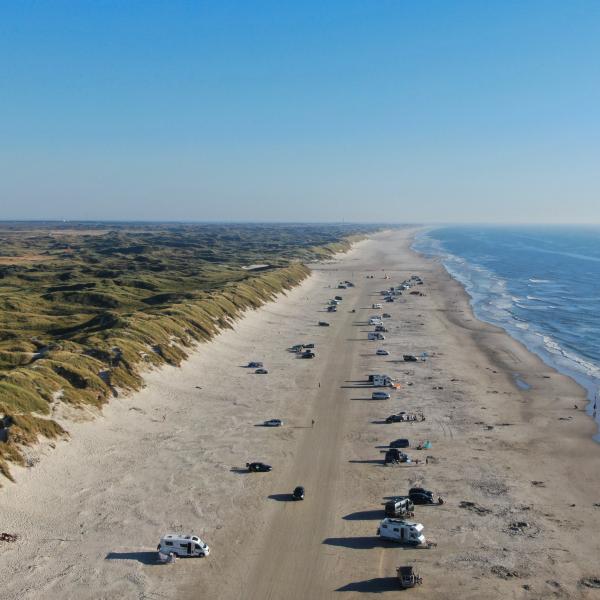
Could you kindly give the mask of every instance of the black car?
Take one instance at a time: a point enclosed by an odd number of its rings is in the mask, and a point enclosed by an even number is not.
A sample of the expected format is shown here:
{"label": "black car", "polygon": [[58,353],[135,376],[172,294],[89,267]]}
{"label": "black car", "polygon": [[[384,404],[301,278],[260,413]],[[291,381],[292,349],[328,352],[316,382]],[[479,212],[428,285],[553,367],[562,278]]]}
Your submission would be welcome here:
{"label": "black car", "polygon": [[315,357],[315,353],[309,350],[304,352],[300,355],[300,358],[305,359],[311,359]]}
{"label": "black car", "polygon": [[403,360],[406,362],[417,362],[418,358],[413,355],[403,355]]}
{"label": "black car", "polygon": [[409,441],[409,440],[404,438],[400,438],[390,442],[389,447],[392,448],[406,448],[410,446]]}
{"label": "black car", "polygon": [[410,500],[415,504],[421,505],[426,504],[434,504],[433,494],[431,491],[421,488],[411,488],[408,495]]}
{"label": "black car", "polygon": [[294,490],[292,494],[292,499],[295,500],[304,500],[305,495],[305,491],[303,486],[297,486]]}
{"label": "black car", "polygon": [[335,296],[334,299],[340,301],[341,301],[344,299],[340,296]]}
{"label": "black car", "polygon": [[249,472],[269,472],[273,469],[272,468],[271,466],[261,462],[250,462],[252,463],[247,463],[246,466],[247,467]]}
{"label": "black car", "polygon": [[403,463],[408,462],[409,458],[407,455],[396,448],[392,448],[387,450],[385,454],[384,463],[386,464]]}
{"label": "black car", "polygon": [[323,321],[319,321],[318,325],[323,327],[327,327],[331,325],[327,322]]}
{"label": "black car", "polygon": [[385,419],[386,423],[391,423],[402,422],[405,420],[406,414],[405,412],[400,412],[402,413],[394,414],[389,416]]}

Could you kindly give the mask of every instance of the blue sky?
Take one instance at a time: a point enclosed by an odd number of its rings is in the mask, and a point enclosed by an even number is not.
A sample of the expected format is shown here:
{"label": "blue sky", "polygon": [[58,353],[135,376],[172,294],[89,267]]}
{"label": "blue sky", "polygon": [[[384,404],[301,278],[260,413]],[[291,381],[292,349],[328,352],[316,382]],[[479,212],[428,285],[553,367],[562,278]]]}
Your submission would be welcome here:
{"label": "blue sky", "polygon": [[0,218],[334,221],[517,222],[600,222],[600,2],[443,2],[373,1],[288,2],[282,1],[198,2],[34,1],[0,2]]}

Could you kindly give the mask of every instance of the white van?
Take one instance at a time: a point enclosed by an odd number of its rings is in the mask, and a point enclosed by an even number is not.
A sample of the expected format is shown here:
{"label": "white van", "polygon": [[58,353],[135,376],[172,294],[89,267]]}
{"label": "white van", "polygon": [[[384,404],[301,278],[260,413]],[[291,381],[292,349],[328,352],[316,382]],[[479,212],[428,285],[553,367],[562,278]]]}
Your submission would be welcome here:
{"label": "white van", "polygon": [[385,338],[381,332],[368,332],[368,340],[384,340]]}
{"label": "white van", "polygon": [[377,533],[381,538],[401,543],[401,544],[417,546],[426,544],[426,539],[423,533],[424,527],[421,523],[410,522],[399,519],[389,518],[384,518],[381,522],[379,527]]}
{"label": "white van", "polygon": [[372,303],[372,309],[382,309],[382,304],[378,303],[374,303],[373,305]]}
{"label": "white van", "polygon": [[161,539],[157,549],[161,554],[169,555],[171,552],[177,556],[198,556],[202,557],[206,556],[210,553],[210,549],[206,543],[202,541],[199,537],[192,534],[186,535],[173,533],[169,533],[164,535]]}

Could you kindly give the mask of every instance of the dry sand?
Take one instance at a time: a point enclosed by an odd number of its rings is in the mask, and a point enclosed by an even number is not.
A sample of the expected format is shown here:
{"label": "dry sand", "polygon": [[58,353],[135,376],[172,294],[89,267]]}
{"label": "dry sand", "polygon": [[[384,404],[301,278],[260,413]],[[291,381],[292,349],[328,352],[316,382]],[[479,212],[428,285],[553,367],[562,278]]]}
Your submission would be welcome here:
{"label": "dry sand", "polygon": [[[329,264],[316,265],[312,276],[297,289],[247,316],[210,343],[203,345],[181,368],[164,368],[147,375],[147,388],[131,397],[114,399],[97,420],[68,425],[73,439],[57,444],[34,468],[16,470],[17,485],[6,482],[0,493],[1,530],[19,533],[18,543],[0,545],[1,598],[38,599],[138,599],[191,598],[264,600],[398,596],[394,569],[401,564],[416,565],[425,583],[407,594],[423,598],[600,598],[600,590],[581,584],[585,578],[600,578],[600,448],[592,439],[595,424],[583,413],[584,393],[575,383],[552,370],[504,333],[473,318],[464,290],[438,265],[409,251],[409,230],[380,233]],[[446,498],[443,507],[417,507],[415,518],[438,547],[427,550],[405,549],[375,537],[385,496],[405,494],[412,485],[423,485]],[[366,321],[381,290],[415,273],[425,277],[424,297],[407,295],[383,308],[393,316],[385,342],[368,342]],[[212,547],[206,559],[184,559],[166,567],[154,564],[159,534],[171,530],[195,531]],[[432,441],[431,451],[409,450],[414,458],[434,457],[430,464],[382,467],[382,446],[397,437]],[[384,372],[402,381],[390,400],[374,401],[357,383],[373,372]],[[340,292],[345,299],[336,315],[320,312],[338,280],[353,279],[357,287]],[[422,410],[428,420],[414,424],[384,424],[383,418],[399,410]],[[299,360],[285,350],[294,343],[316,342],[316,360]],[[248,460],[264,460],[275,467],[269,474],[246,474],[243,468]],[[263,360],[270,373],[261,377],[242,367],[250,360]],[[307,487],[305,502],[287,502],[287,496],[298,483]],[[402,353],[430,352],[427,362],[403,363]],[[277,430],[256,426],[270,417],[284,418],[285,426]],[[388,348],[390,356],[374,356],[379,345]],[[531,387],[525,391],[516,384],[516,374]],[[317,327],[320,318],[331,322],[331,328]]]}

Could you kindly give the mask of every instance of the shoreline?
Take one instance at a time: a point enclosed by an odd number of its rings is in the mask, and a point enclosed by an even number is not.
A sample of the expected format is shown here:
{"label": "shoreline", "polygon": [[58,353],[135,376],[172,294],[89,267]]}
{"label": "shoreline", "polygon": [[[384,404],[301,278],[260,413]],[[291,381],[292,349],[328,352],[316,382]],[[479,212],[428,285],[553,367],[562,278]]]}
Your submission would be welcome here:
{"label": "shoreline", "polygon": [[578,371],[573,367],[563,365],[550,353],[541,346],[531,345],[518,329],[511,328],[508,323],[496,322],[490,319],[486,319],[484,315],[476,313],[475,299],[469,290],[467,282],[462,282],[458,274],[453,274],[451,269],[446,265],[443,254],[428,253],[426,249],[420,250],[414,247],[417,242],[417,235],[436,230],[436,227],[427,227],[416,233],[410,250],[427,259],[440,264],[449,275],[459,283],[467,295],[474,318],[490,325],[498,327],[522,345],[530,352],[536,356],[551,368],[571,379],[586,392],[586,412],[596,426],[596,432],[593,437],[594,441],[600,443],[600,415],[595,419],[593,410],[594,392],[598,386],[594,384],[594,378]]}
{"label": "shoreline", "polygon": [[[176,584],[182,597],[199,588],[212,598],[322,598],[380,594],[391,589],[397,564],[415,564],[426,581],[413,595],[430,598],[581,597],[594,597],[579,581],[594,575],[599,542],[583,533],[600,530],[600,489],[588,476],[600,467],[597,445],[587,433],[594,422],[572,407],[583,392],[577,383],[552,369],[501,329],[474,318],[466,291],[442,266],[411,252],[407,230],[375,234],[329,263],[316,265],[309,278],[284,296],[252,312],[200,348],[180,367],[165,367],[149,374],[145,390],[111,402],[101,418],[76,426],[71,443],[61,444],[34,469],[19,469],[20,483],[0,490],[0,507],[6,519],[6,528],[22,535],[18,543],[4,546],[0,565],[8,580],[0,596],[28,598],[171,597]],[[406,492],[409,485],[424,485],[447,500],[442,508],[417,507],[416,516],[439,546],[427,552],[384,545],[374,536],[383,497]],[[428,350],[431,359],[419,365],[374,356],[374,345],[367,342],[364,323],[378,290],[401,280],[413,272],[425,277],[424,298],[407,296],[389,308],[394,326],[385,343],[393,356]],[[213,549],[207,560],[184,560],[163,568],[152,563],[158,536],[166,529],[195,529]],[[381,468],[381,443],[402,435],[434,442],[430,466]],[[383,368],[403,384],[391,401],[373,403],[351,383]],[[332,283],[355,276],[356,288],[343,291],[343,310],[332,316],[330,329],[315,326],[325,301],[333,295]],[[379,419],[397,410],[424,410],[428,420],[421,425],[384,425]],[[297,361],[284,348],[303,341],[317,342],[317,360]],[[274,473],[247,476],[242,467],[248,459],[272,462]],[[284,495],[300,482],[307,486],[307,499],[298,505],[286,503]],[[239,365],[263,359],[270,375],[257,378]],[[270,417],[284,417],[285,426],[274,431],[255,425]],[[525,532],[511,532],[510,524],[527,522]],[[519,390],[514,373],[532,387]],[[390,284],[382,280],[382,268],[392,276]]]}

